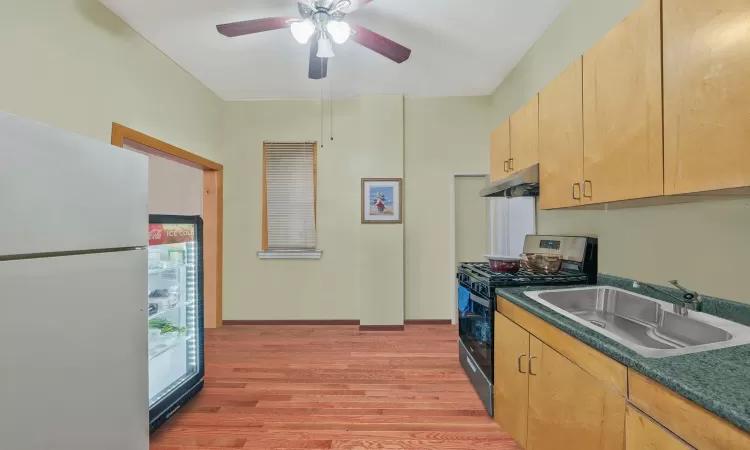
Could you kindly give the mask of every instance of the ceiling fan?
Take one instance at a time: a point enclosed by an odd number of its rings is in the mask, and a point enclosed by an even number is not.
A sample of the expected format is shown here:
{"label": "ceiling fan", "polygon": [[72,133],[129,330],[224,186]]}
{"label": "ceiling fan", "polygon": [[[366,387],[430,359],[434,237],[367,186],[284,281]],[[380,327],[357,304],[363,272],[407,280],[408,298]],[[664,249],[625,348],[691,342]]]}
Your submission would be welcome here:
{"label": "ceiling fan", "polygon": [[[344,20],[352,4],[351,0],[297,0],[299,12],[302,18],[286,17],[267,18],[217,25],[218,32],[228,37],[233,37],[286,28],[291,28],[292,35],[300,44],[307,44],[311,37],[309,70],[308,75],[310,79],[321,79],[327,76],[328,59],[335,56],[332,43],[343,44],[351,37],[355,42],[386,57],[399,64],[410,58],[411,50],[381,35],[361,26],[348,24]],[[359,0],[359,6],[369,3],[374,0]]]}

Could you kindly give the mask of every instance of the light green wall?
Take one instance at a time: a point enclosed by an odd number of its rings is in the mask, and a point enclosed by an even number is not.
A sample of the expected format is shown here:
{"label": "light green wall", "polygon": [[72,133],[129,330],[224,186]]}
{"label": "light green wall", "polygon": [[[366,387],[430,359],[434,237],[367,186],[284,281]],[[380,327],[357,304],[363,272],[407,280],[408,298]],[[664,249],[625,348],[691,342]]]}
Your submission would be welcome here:
{"label": "light green wall", "polygon": [[454,267],[451,258],[452,237],[450,202],[452,176],[457,173],[489,173],[489,135],[486,131],[490,104],[489,97],[456,97],[452,98],[406,98],[406,136],[405,159],[406,188],[405,257],[406,319],[450,319],[453,314]]}
{"label": "light green wall", "polygon": [[[566,210],[562,211],[539,211],[537,218],[538,232],[546,234],[581,234],[599,237],[600,271],[664,285],[668,279],[678,279],[686,286],[707,294],[750,303],[744,279],[747,269],[746,256],[750,250],[747,239],[750,216],[750,199],[739,198],[675,205],[601,211]],[[641,3],[637,0],[574,0],[570,7],[564,11],[492,95],[492,118],[489,129],[499,124],[527,100],[552,80],[576,58],[582,54]]]}
{"label": "light green wall", "polygon": [[[321,136],[321,105],[316,101],[227,102],[223,118],[221,158],[225,165],[224,182],[224,319],[265,320],[360,319],[359,293],[361,276],[359,268],[363,257],[360,250],[359,182],[367,172],[367,161],[362,158],[363,150],[359,140],[360,120],[360,105],[358,101],[341,101],[334,104],[335,141],[329,141],[328,134]],[[255,253],[261,248],[262,228],[262,142],[266,141],[319,141],[324,145],[318,149],[317,222],[319,248],[323,250],[322,260],[259,260]]]}
{"label": "light green wall", "polygon": [[[399,96],[373,96],[355,100],[333,102],[333,142],[329,138],[329,104],[325,102],[321,137],[321,104],[317,101],[267,101],[227,103],[223,119],[221,159],[225,164],[225,253],[224,319],[285,320],[360,319],[363,325],[402,324],[404,319],[450,319],[454,278],[449,274],[451,242],[449,200],[451,175],[456,172],[486,172],[488,165],[488,137],[485,132],[489,98],[404,99]],[[318,261],[260,260],[254,255],[260,246],[262,227],[262,142],[266,140],[314,140],[323,143],[318,155],[318,242],[324,256]],[[404,177],[404,225],[361,225],[361,177]]]}
{"label": "light green wall", "polygon": [[455,263],[474,261],[485,261],[485,257],[490,251],[489,235],[490,231],[490,200],[477,195],[488,183],[488,176],[461,176],[455,178],[454,191],[455,217],[454,221],[455,233]]}
{"label": "light green wall", "polygon": [[179,67],[96,0],[3,0],[0,19],[0,62],[0,109],[24,116],[106,142],[110,142],[112,122],[117,122],[209,158],[215,158],[219,140],[221,100]]}
{"label": "light green wall", "polygon": [[[486,129],[489,98],[404,99],[399,96],[380,96],[334,103],[334,142],[322,136],[319,101],[292,101],[224,103],[96,0],[7,0],[0,18],[0,58],[3,62],[0,89],[0,108],[109,143],[112,121],[120,123],[225,165],[225,262],[224,311],[225,319],[361,319],[366,324],[397,324],[405,318],[451,318],[452,280],[448,273],[450,250],[450,215],[446,207],[452,172],[483,172],[488,166]],[[318,229],[322,261],[259,261],[256,255],[261,239],[261,144],[263,140],[315,140],[323,143],[318,160]],[[401,225],[360,225],[360,181],[362,177],[405,177],[405,223]],[[441,267],[440,276],[431,268]]]}
{"label": "light green wall", "polygon": [[[317,101],[267,101],[227,103],[224,115],[222,158],[225,163],[225,260],[224,295],[225,319],[281,320],[360,319],[363,324],[391,325],[403,323],[403,224],[361,225],[361,179],[367,177],[403,178],[403,98],[399,96],[379,96],[347,101],[335,101],[333,105],[333,142],[330,138],[329,103],[324,104],[323,125],[324,133],[321,137],[321,104]],[[262,142],[266,141],[317,141],[323,144],[318,151],[317,220],[318,246],[324,252],[321,260],[259,260],[256,255],[262,241]]]}
{"label": "light green wall", "polygon": [[[403,324],[404,318],[404,224],[368,224],[361,225],[359,247],[361,258],[359,267],[360,277],[359,293],[360,309],[360,320],[362,325],[396,325]],[[363,148],[357,162],[362,168],[362,177],[391,178],[403,178],[404,170],[404,100],[402,96],[370,96],[360,99],[360,124],[358,144]],[[338,186],[337,189],[357,189],[360,184],[350,186]],[[349,211],[355,215],[361,213],[358,205]]]}

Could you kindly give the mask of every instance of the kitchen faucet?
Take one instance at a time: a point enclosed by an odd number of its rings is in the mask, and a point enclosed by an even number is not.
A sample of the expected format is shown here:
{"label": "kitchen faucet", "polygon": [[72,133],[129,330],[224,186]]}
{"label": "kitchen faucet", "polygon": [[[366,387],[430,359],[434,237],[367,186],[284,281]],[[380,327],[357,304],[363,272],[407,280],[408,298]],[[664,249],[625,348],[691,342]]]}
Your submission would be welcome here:
{"label": "kitchen faucet", "polygon": [[649,284],[636,281],[633,282],[633,287],[637,288],[642,286],[647,287],[660,293],[668,296],[675,300],[679,301],[682,304],[674,304],[674,312],[683,316],[687,316],[689,310],[700,311],[702,304],[702,299],[701,295],[694,291],[690,291],[679,284],[678,280],[669,280],[668,282],[683,292],[682,297],[679,297]]}
{"label": "kitchen faucet", "polygon": [[678,289],[683,292],[683,302],[687,308],[691,309],[695,311],[700,311],[702,304],[702,299],[701,295],[694,291],[690,291],[679,284],[678,280],[669,280],[668,282]]}

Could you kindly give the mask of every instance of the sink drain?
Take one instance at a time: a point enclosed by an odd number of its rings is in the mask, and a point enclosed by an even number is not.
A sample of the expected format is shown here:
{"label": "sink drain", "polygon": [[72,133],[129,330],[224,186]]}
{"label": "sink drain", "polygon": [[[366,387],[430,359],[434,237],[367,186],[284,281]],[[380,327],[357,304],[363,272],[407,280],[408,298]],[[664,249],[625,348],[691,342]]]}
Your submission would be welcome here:
{"label": "sink drain", "polygon": [[595,320],[589,320],[589,322],[596,326],[601,328],[606,329],[606,324],[603,322],[602,322]]}

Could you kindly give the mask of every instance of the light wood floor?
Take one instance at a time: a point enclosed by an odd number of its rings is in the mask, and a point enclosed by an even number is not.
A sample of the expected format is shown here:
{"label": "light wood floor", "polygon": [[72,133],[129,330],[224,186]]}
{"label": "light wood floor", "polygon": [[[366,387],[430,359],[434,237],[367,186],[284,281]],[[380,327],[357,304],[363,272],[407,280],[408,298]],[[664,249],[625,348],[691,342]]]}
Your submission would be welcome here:
{"label": "light wood floor", "polygon": [[229,326],[208,332],[206,339],[206,385],[202,392],[152,436],[151,450],[248,448],[255,449],[518,449],[513,441],[488,416],[457,361],[457,328],[444,325],[407,326],[405,332],[360,332],[353,326]]}

